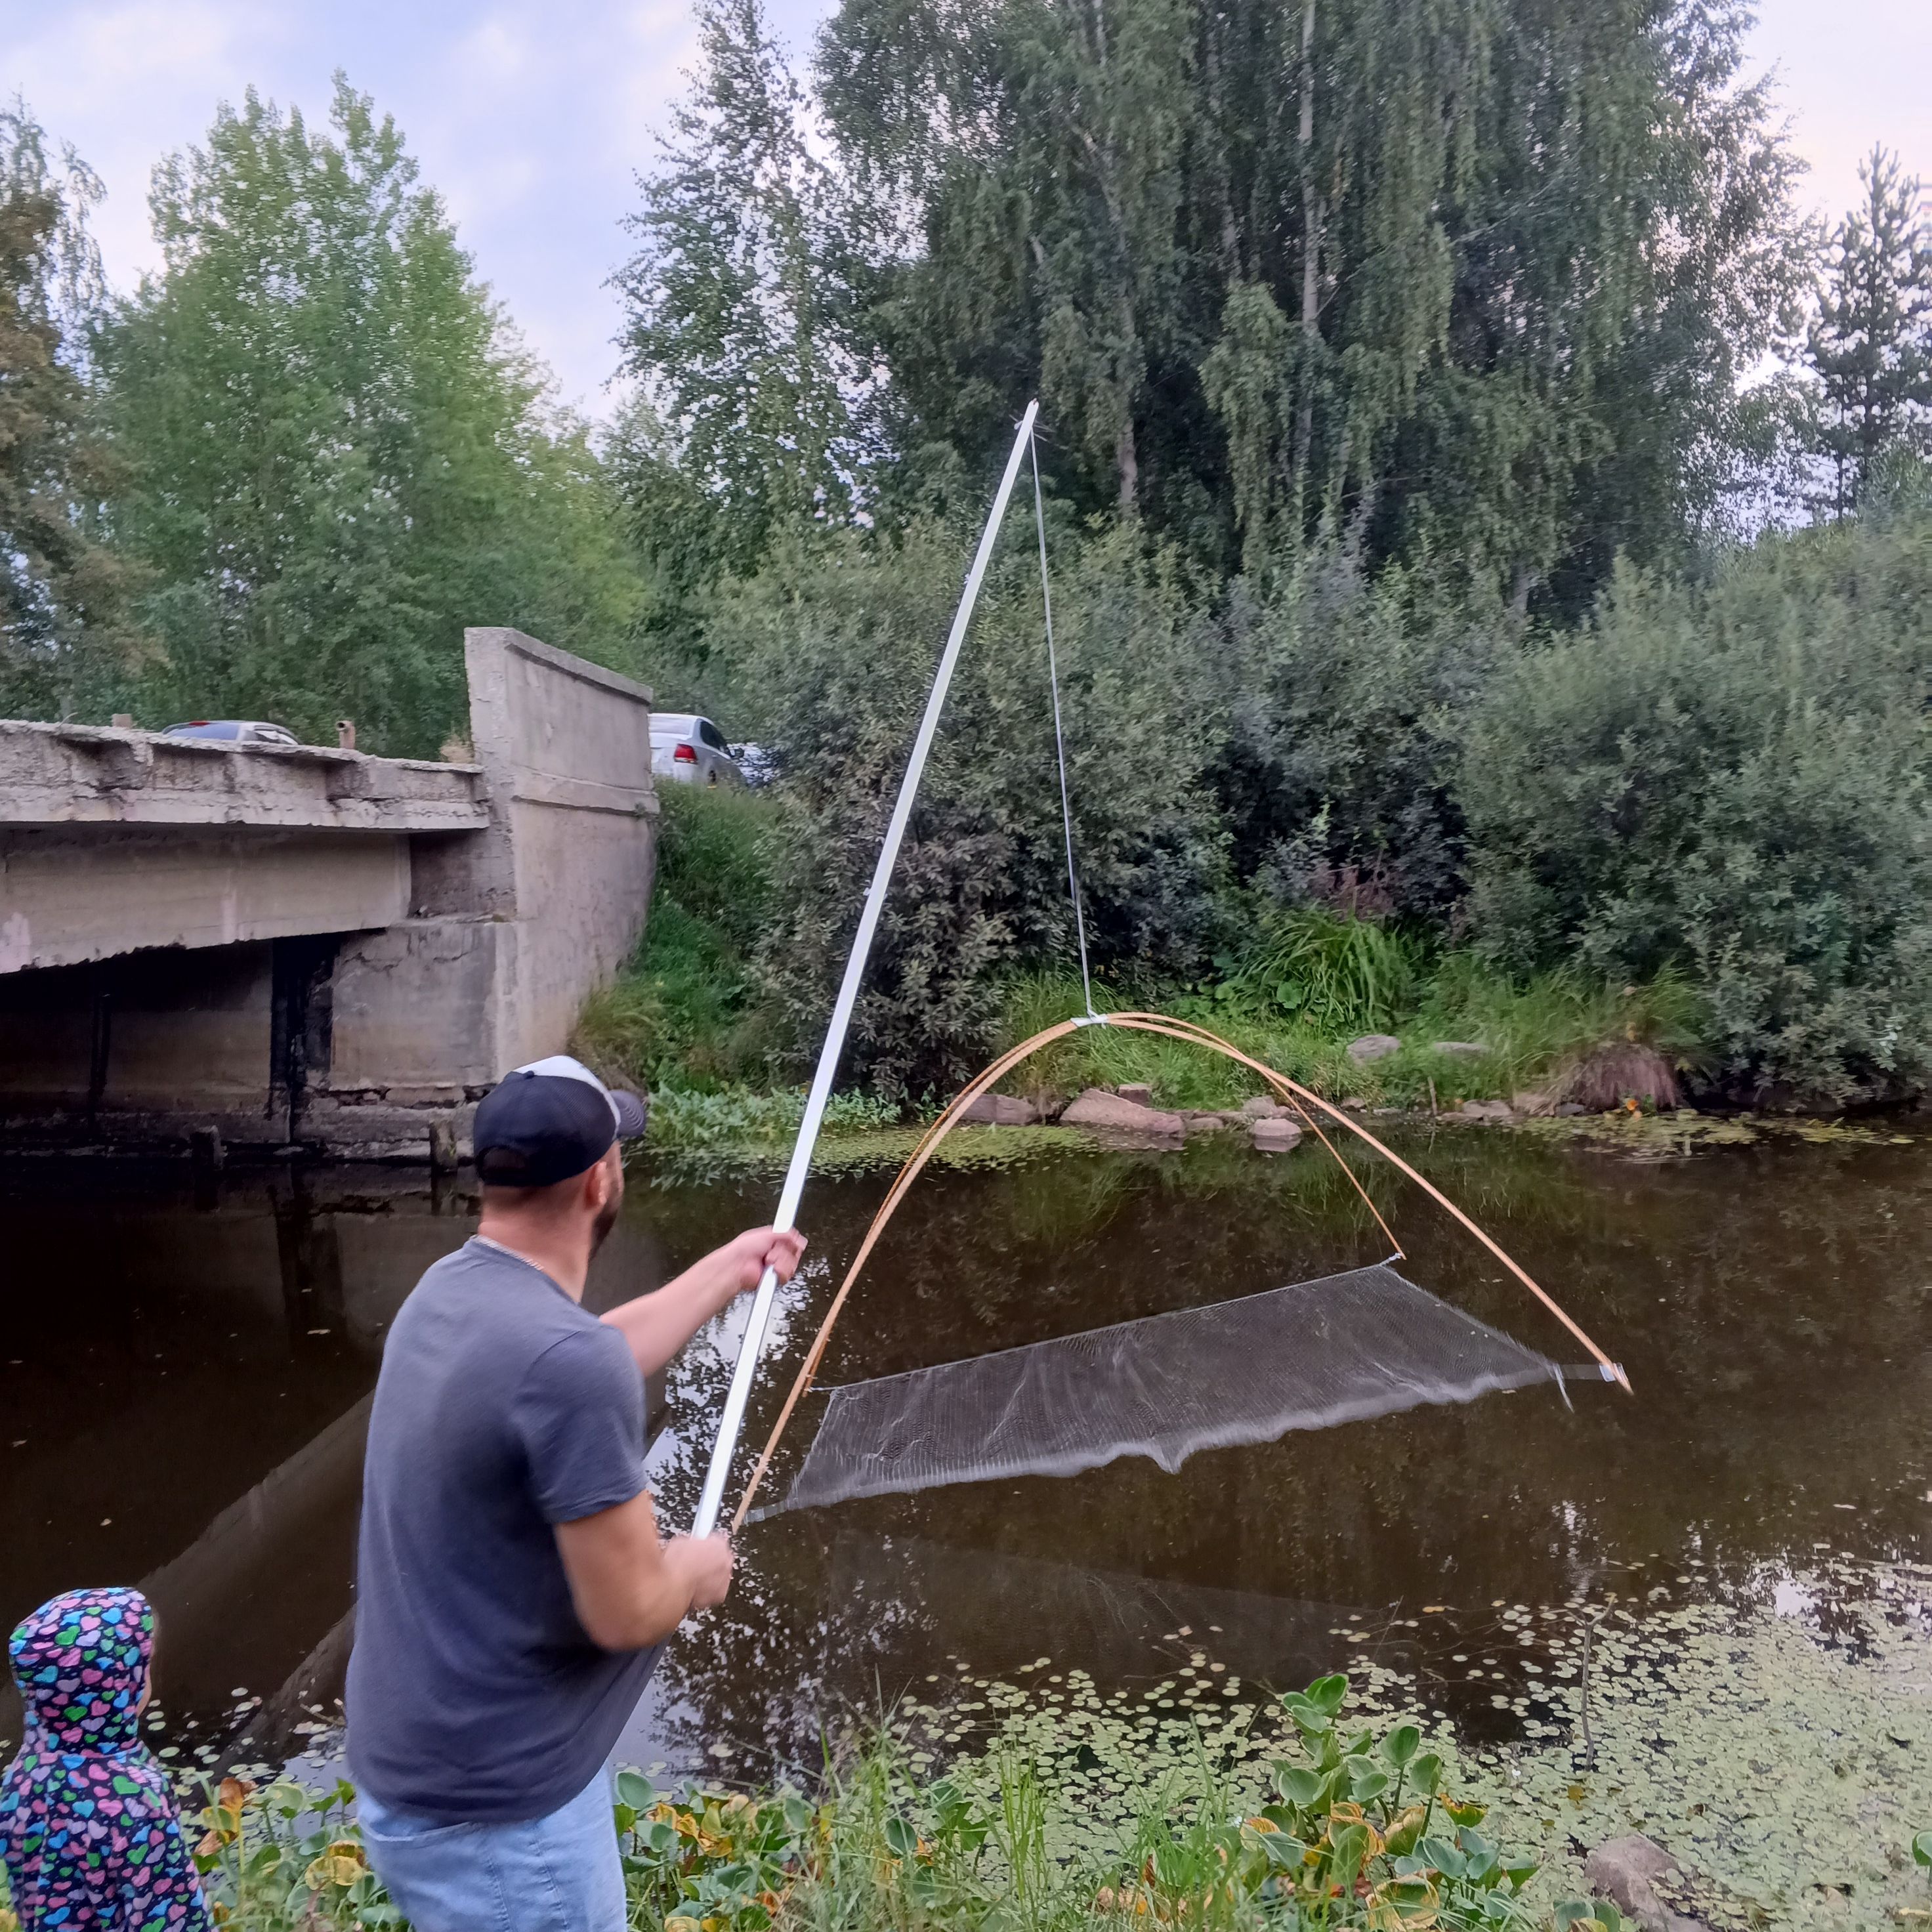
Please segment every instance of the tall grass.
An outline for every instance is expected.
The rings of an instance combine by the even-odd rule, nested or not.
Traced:
[[[760,998],[753,956],[773,904],[767,801],[752,793],[669,785],[662,788],[658,871],[646,932],[637,956],[613,985],[593,995],[581,1013],[573,1043],[581,1056],[608,1076],[651,1088],[717,1092],[764,1076],[780,1040],[771,1006]]]
[[[1301,909],[1271,920],[1246,955],[1218,988],[1220,998],[1230,1004],[1272,1008],[1325,1033],[1370,1030],[1390,1024],[1409,1004],[1416,977],[1414,951],[1397,933],[1375,921],[1317,908]]]

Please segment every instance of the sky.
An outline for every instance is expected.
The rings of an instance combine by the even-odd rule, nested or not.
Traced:
[[[508,0],[497,4],[420,0],[0,0],[0,94],[20,94],[52,137],[70,142],[102,178],[108,194],[94,220],[111,281],[127,290],[159,259],[148,228],[147,180],[157,158],[201,138],[220,100],[238,100],[247,86],[322,121],[337,68],[398,121],[428,182],[440,192],[478,270],[556,377],[560,398],[598,417],[610,412],[620,311],[605,279],[629,250],[620,226],[694,52],[688,0]],[[1812,165],[1807,197],[1834,216],[1856,195],[1858,161],[1876,140],[1898,150],[1932,191],[1932,6],[1924,0],[1762,0],[1750,54],[1756,68],[1777,67],[1797,149]],[[816,0],[769,0],[774,31],[802,52],[825,8]]]

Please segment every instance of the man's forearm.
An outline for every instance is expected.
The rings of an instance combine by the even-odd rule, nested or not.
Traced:
[[[621,1643],[606,1647],[616,1648],[642,1648],[665,1641],[674,1634],[694,1606],[694,1561],[687,1544],[675,1539],[664,1546],[663,1560],[640,1592],[632,1625]]]

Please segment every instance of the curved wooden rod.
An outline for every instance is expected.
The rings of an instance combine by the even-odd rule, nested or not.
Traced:
[[[1109,1014],[1096,1020],[1070,1019],[1046,1028],[1004,1054],[967,1085],[929,1125],[889,1190],[830,1305],[760,1455],[731,1522],[734,1532],[740,1527],[798,1403],[810,1389],[835,1327],[859,1275],[910,1186],[974,1101],[1035,1052],[1088,1024],[1100,1024],[1161,1035],[1218,1052],[1251,1070],[1294,1106],[1353,1183],[1400,1258],[1402,1251],[1366,1189],[1309,1111],[1311,1106],[1348,1129],[1416,1184],[1506,1266],[1558,1319],[1627,1393],[1634,1393],[1622,1366],[1612,1362],[1578,1324],[1481,1228],[1424,1177],[1347,1113],[1199,1024],[1160,1015],[1135,1012]]]

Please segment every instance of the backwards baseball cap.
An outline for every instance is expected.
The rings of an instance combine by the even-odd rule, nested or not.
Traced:
[[[584,1173],[619,1139],[635,1138],[644,1132],[648,1111],[645,1102],[631,1093],[610,1089],[590,1070],[573,1058],[560,1054],[512,1070],[478,1106],[472,1132],[477,1176],[486,1184],[531,1187],[548,1186]]]

